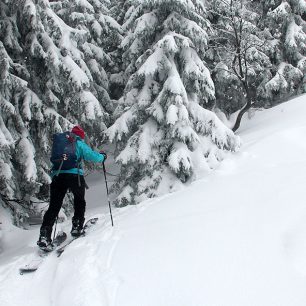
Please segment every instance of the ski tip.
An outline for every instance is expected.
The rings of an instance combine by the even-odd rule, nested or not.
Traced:
[[[22,275],[29,273],[35,272],[37,269],[38,268],[33,268],[29,269],[25,268],[20,268],[19,270],[19,274]]]

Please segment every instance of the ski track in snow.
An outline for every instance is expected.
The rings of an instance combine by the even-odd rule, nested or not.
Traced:
[[[7,240],[13,234],[24,248],[15,248],[9,243],[0,258],[0,305],[17,306],[134,306],[306,306],[306,108],[305,95],[273,108],[257,113],[253,119],[244,121],[240,132],[243,142],[241,151],[225,160],[217,170],[175,193],[146,201],[139,205],[120,209],[114,209],[114,228],[110,223],[107,204],[100,208],[98,204],[88,208],[88,217],[99,216],[99,222],[89,230],[88,235],[73,242],[59,258],[51,253],[34,274],[18,275],[18,268],[33,256],[39,228],[24,232],[12,227],[7,233]],[[97,183],[89,195],[90,202],[101,201],[101,189]],[[59,226],[69,232],[70,220]]]

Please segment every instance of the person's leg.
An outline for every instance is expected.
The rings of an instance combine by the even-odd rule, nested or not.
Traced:
[[[76,236],[81,234],[82,232],[84,222],[85,218],[84,218],[86,206],[85,195],[85,181],[83,176],[80,176],[80,185],[79,182],[77,174],[70,182],[71,183],[70,188],[74,196],[74,215],[72,219],[72,229],[71,234]]]
[[[43,241],[48,243],[52,242],[51,241],[52,228],[58,215],[60,210],[66,193],[68,188],[67,185],[66,178],[64,174],[60,174],[54,177],[50,186],[50,205],[43,218],[43,222],[40,231],[40,238],[38,242],[42,240],[42,238],[47,238]]]

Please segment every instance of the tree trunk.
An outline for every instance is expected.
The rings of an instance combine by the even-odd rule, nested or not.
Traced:
[[[234,125],[232,129],[235,132],[240,126],[243,115],[252,107],[252,105],[251,101],[248,101],[245,105],[240,111],[241,112],[239,112]]]

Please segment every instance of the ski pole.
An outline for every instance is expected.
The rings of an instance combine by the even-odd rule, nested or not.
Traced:
[[[53,241],[55,239],[57,226],[58,219],[58,215],[56,218],[55,225],[55,227],[53,237]]]
[[[109,192],[107,180],[106,173],[105,165],[103,161],[103,169],[105,181],[107,194],[108,201],[110,213],[111,220],[112,226],[114,226],[113,221],[113,219],[111,207],[109,196]]]

